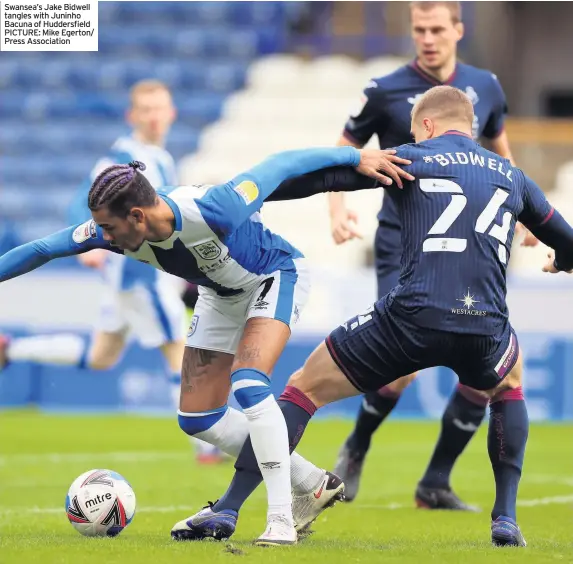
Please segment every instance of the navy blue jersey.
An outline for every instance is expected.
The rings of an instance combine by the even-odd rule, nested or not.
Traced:
[[[510,162],[485,149],[468,136],[457,132],[449,133],[419,144],[404,145],[398,148],[398,155],[413,161],[406,169],[416,177],[415,181],[406,183],[403,190],[393,187],[387,189],[387,197],[395,204],[402,229],[401,234],[402,255],[399,285],[392,292],[393,306],[406,313],[413,322],[421,326],[452,332],[491,335],[498,333],[507,322],[508,314],[506,303],[506,272],[516,220],[520,220],[527,226],[543,225],[554,211],[539,188],[520,169],[512,167]]]
[[[431,88],[441,83],[423,71],[415,61],[384,77],[371,80],[363,91],[363,98],[360,108],[350,117],[345,126],[344,135],[350,140],[361,145],[366,144],[373,135],[377,135],[382,149],[388,148],[411,142],[411,111],[418,98]],[[505,95],[496,77],[491,72],[468,65],[458,63],[452,76],[444,83],[458,88],[466,93],[474,104],[474,113],[473,134],[474,138],[494,138],[500,134],[503,129],[505,115],[507,111]],[[385,246],[391,248],[399,245],[399,233],[400,225],[397,211],[390,200],[386,199],[378,217],[381,224],[390,227],[395,234],[392,241],[385,241]]]

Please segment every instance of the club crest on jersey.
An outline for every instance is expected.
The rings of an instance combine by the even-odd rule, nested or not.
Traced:
[[[466,86],[465,92],[468,97],[472,103],[474,105],[478,103],[479,102],[479,98],[475,90],[472,86],[468,86],[467,88]]]
[[[73,241],[78,244],[83,242],[90,238],[96,238],[97,234],[95,221],[92,219],[77,227],[74,231],[72,237]]]
[[[222,250],[216,242],[211,240],[204,243],[198,245],[194,245],[193,248],[198,255],[205,260],[212,260],[218,258],[221,254]]]
[[[244,181],[237,185],[234,189],[243,199],[247,205],[251,204],[255,201],[259,194],[259,190],[257,186],[254,182],[250,181]]]
[[[424,95],[423,93],[419,93],[412,97],[408,97],[407,100],[410,104],[415,105],[418,100]]]
[[[193,315],[188,332],[187,337],[191,337],[195,332],[198,324],[199,319],[199,315]]]

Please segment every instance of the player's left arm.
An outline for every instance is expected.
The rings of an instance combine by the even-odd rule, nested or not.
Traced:
[[[320,193],[350,192],[354,191],[381,187],[379,181],[363,175],[352,168],[346,167],[332,167],[316,171],[283,181],[273,193],[266,198],[266,202],[291,200],[307,198]]]
[[[284,181],[290,178],[332,166],[358,166],[360,162],[360,151],[351,147],[339,147],[337,148],[321,148],[281,152],[268,158],[248,171],[239,175],[229,182],[212,189],[196,203],[203,217],[211,229],[229,234],[261,208],[265,199]]]
[[[53,259],[76,255],[95,249],[105,249],[120,253],[119,249],[113,247],[104,239],[102,230],[91,220],[78,226],[73,226],[48,236],[17,247],[0,257],[0,282],[14,278],[38,268]]]
[[[538,239],[555,251],[554,259],[551,265],[551,269],[546,266],[544,270],[552,272],[564,271],[568,272],[573,269],[573,228],[547,200],[542,191],[533,180],[524,175],[524,207],[518,218]]]
[[[361,165],[357,168],[344,167],[340,166],[323,169],[295,177],[282,182],[272,194],[265,199],[266,202],[299,199],[306,198],[321,193],[340,193],[391,186],[392,180],[396,186],[403,188],[403,181],[414,181],[413,175],[399,167],[410,166],[412,162],[402,147],[396,149],[374,150],[361,150]],[[372,171],[384,171],[389,176],[367,174],[369,168]]]
[[[240,175],[227,184],[219,186],[209,191],[197,204],[205,220],[211,229],[225,233],[233,232],[238,226],[261,208],[264,201],[285,181],[309,173],[327,168],[340,166],[355,168],[357,172],[379,181],[385,185],[390,185],[393,181],[402,186],[401,176],[408,180],[414,179],[411,175],[401,169],[399,165],[408,165],[412,162],[399,156],[395,150],[361,150],[348,146],[328,148],[316,148],[283,152],[269,158],[249,171]],[[378,172],[383,170],[388,176]],[[375,187],[372,182],[369,187]]]

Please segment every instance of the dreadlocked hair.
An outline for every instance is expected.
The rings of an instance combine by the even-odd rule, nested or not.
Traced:
[[[93,211],[105,207],[115,216],[126,217],[133,207],[149,207],[155,203],[157,196],[155,191],[145,176],[138,172],[146,169],[145,164],[139,161],[133,161],[128,164],[119,164],[108,167],[97,176],[92,185],[88,195],[88,208]]]

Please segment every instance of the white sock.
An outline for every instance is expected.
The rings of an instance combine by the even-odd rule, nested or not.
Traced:
[[[325,471],[319,468],[295,452],[291,453],[291,484],[294,494],[299,496],[312,492],[319,484],[323,479]]]
[[[208,430],[195,434],[194,437],[217,447],[223,452],[235,458],[237,458],[240,451],[249,434],[247,419],[244,414],[233,408],[229,408],[221,419],[211,426]]]
[[[288,432],[283,414],[272,393],[256,405],[243,409],[248,421],[248,427],[252,445],[267,490],[268,504],[268,515],[280,515],[292,521],[292,496],[290,478],[290,458]]]
[[[61,334],[57,335],[37,336],[17,338],[10,341],[7,352],[7,357],[9,361],[14,362],[30,361],[45,364],[70,365],[74,366],[79,364],[85,352],[87,344],[85,339],[79,335],[69,334]]]
[[[196,434],[195,437],[216,446],[222,451],[231,456],[237,458],[249,434],[247,418],[244,413],[230,407],[222,418],[206,431]],[[323,475],[323,471],[294,451],[291,455],[291,486],[297,495],[308,493],[314,489]]]

